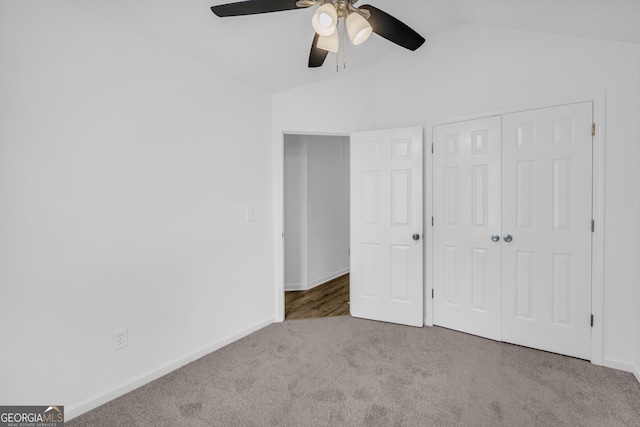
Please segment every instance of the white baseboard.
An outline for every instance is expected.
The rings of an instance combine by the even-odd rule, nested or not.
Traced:
[[[638,373],[638,369],[632,364],[627,362],[609,358],[605,358],[602,365],[606,367],[624,371],[632,373],[640,380]]]
[[[636,366],[634,366],[633,373],[636,378],[639,383],[640,381],[640,367]]]
[[[285,284],[285,291],[304,291],[312,289],[315,287],[346,274],[350,272],[349,268],[346,268],[330,274],[321,278],[314,280],[306,284],[302,283],[293,283]]]
[[[187,364],[223,347],[273,323],[274,319],[270,318],[257,323],[241,331],[202,348],[192,353],[182,357],[132,379],[126,382],[80,401],[69,405],[65,405],[65,421],[69,421],[78,416],[140,387],[169,373]]]
[[[308,289],[306,285],[302,283],[288,283],[290,284],[285,284],[284,289],[285,287],[285,291],[303,291]]]
[[[317,286],[344,275],[348,273],[350,271],[348,267],[346,268],[330,274],[321,278],[314,280],[308,283],[307,288],[307,289],[311,289]]]

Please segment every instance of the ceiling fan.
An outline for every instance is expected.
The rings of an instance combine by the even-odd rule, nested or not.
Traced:
[[[354,6],[359,0],[245,0],[211,7],[212,12],[220,17],[240,16],[300,9],[318,6],[312,18],[312,25],[316,33],[312,43],[308,66],[312,68],[322,66],[329,52],[338,52],[339,46],[338,26],[340,18],[344,18],[345,38],[346,44],[346,33],[354,45],[358,45],[364,42],[373,32],[402,47],[414,51],[424,43],[425,39],[407,25],[385,12],[370,5]]]

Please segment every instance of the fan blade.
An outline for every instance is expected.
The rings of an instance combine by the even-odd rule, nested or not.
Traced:
[[[374,32],[392,42],[413,51],[419,48],[425,41],[425,39],[408,26],[394,17],[379,9],[370,5],[362,5],[359,8],[370,12],[371,16],[368,20]]]
[[[314,68],[322,66],[329,52],[325,50],[321,49],[317,47],[317,43],[320,36],[316,33],[314,37],[311,49],[308,66],[310,68]]]
[[[220,17],[239,16],[266,13],[291,10],[308,7],[308,6],[299,7],[297,4],[297,0],[249,0],[210,7],[213,13]]]

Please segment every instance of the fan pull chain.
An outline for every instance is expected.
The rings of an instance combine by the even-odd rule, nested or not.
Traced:
[[[339,49],[335,52],[336,62],[336,72],[339,72]],[[334,31],[339,31],[339,19],[338,22],[336,24],[336,30]],[[339,48],[339,44],[338,42],[338,46]]]
[[[347,36],[346,19],[346,15],[343,19],[343,68],[346,69],[347,57],[346,58],[347,42]]]

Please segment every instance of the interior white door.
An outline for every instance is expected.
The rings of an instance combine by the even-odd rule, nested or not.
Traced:
[[[586,359],[590,358],[591,334],[590,322],[591,308],[592,178],[592,102],[587,102],[504,115],[502,132],[503,180],[502,190],[503,198],[502,232],[506,237],[502,245],[503,287],[503,321],[502,336],[504,341]]]
[[[350,310],[352,316],[415,326],[424,326],[423,305],[423,172],[422,127],[407,128],[355,133],[351,135],[351,240]]]
[[[482,119],[437,126],[433,129],[434,152],[433,156],[434,208],[434,301],[434,324],[497,340],[501,340],[501,227],[501,118],[497,116]]]

